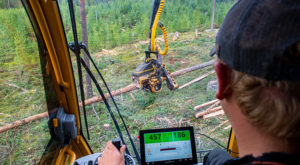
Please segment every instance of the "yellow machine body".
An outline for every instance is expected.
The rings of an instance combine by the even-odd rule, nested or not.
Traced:
[[[236,138],[235,134],[233,130],[231,130],[229,137],[229,139],[227,149],[230,155],[235,158],[238,157],[239,157],[238,151],[239,152]]]
[[[41,67],[46,67],[46,71],[51,77],[59,105],[64,108],[65,112],[69,114],[74,114],[76,119],[77,133],[78,133],[77,138],[71,141],[70,145],[60,148],[54,148],[52,152],[45,154],[41,160],[40,164],[53,164],[57,165],[62,164],[70,164],[77,158],[91,154],[92,152],[82,134],[79,114],[79,109],[78,102],[70,56],[62,22],[57,2],[53,0],[24,0],[23,3],[32,23],[38,39],[43,46],[41,48],[41,53],[45,56],[46,62],[46,66]]]

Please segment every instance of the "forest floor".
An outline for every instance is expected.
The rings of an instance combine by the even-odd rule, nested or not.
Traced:
[[[195,113],[193,107],[202,103],[215,99],[215,92],[206,90],[207,84],[210,80],[215,80],[215,75],[213,74],[201,81],[183,89],[171,91],[167,88],[165,82],[161,92],[156,94],[145,92],[141,90],[137,90],[114,97],[117,103],[128,127],[138,148],[139,148],[138,138],[137,138],[139,130],[143,129],[188,126],[193,126],[196,134],[196,146],[198,151],[220,147],[215,143],[198,133],[206,134],[226,147],[230,129],[223,129],[227,124],[212,133],[209,132],[221,123],[226,120],[226,116],[218,116],[204,120],[195,118]],[[41,120],[35,121],[7,132],[0,134],[0,164],[9,164],[10,160],[15,164],[37,164],[50,138],[48,131],[47,118]],[[109,50],[104,50],[100,52],[91,54],[98,67],[109,85],[111,91],[124,87],[131,84],[131,74],[139,64],[143,62],[144,58],[144,52],[148,45],[148,41],[141,41],[130,44],[128,44]],[[180,34],[179,39],[172,42],[173,34],[169,34],[170,39],[169,44],[170,49],[168,55],[162,59],[171,72],[190,67],[205,62],[209,61],[214,58],[208,55],[211,48],[213,47],[215,39],[215,33],[210,33],[200,32],[196,39],[194,31]],[[87,115],[91,139],[88,141],[94,152],[100,152],[104,149],[106,141],[118,137],[118,135],[112,121],[103,103],[101,102],[87,106]],[[36,105],[30,108],[13,110],[14,106],[16,100],[8,100],[5,101],[6,108],[0,111],[8,116],[0,115],[0,126],[29,116],[33,114],[45,112],[44,105]],[[211,66],[204,69],[199,70],[174,78],[180,86],[204,74],[213,69]],[[22,97],[27,104],[39,102],[35,99],[41,99],[39,95],[30,97]],[[0,82],[0,94],[6,97],[9,87]],[[104,124],[110,124],[110,130],[104,130]],[[99,95],[94,87],[94,96]],[[32,91],[24,87],[27,92]],[[83,124],[83,132],[85,133],[85,127]],[[132,150],[128,142],[128,149]],[[76,59],[72,54],[72,60]],[[114,113],[117,116],[115,109],[113,108]],[[22,92],[22,88],[17,90]],[[124,126],[120,128],[124,131]],[[34,91],[43,90],[42,88]]]

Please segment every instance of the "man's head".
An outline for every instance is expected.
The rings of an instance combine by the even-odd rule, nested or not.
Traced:
[[[241,111],[249,123],[273,136],[284,138],[300,138],[300,1],[288,0],[261,0],[257,1],[249,0],[239,0],[229,12],[224,21],[217,36],[215,51],[219,59],[215,66],[216,71],[219,83],[219,90],[217,94],[218,99],[224,99],[233,98]]]

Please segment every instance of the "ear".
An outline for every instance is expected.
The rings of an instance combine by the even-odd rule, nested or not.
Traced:
[[[230,96],[232,92],[231,89],[231,73],[232,71],[230,67],[223,63],[217,61],[214,65],[214,68],[217,76],[218,82],[218,92],[216,94],[216,98],[220,100],[224,99],[225,98]]]

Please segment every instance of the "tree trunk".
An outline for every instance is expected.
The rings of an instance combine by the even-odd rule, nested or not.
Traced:
[[[82,33],[82,40],[85,44],[88,49],[88,43],[87,26],[86,18],[85,5],[85,0],[80,0],[80,17]],[[90,78],[87,72],[86,72],[85,76],[86,80],[86,85],[87,97],[89,98],[93,96],[92,89],[91,79]],[[87,66],[90,68],[90,65],[88,57],[85,52],[84,54],[84,60]]]
[[[215,10],[216,0],[213,0],[213,5],[212,18],[211,29],[211,33],[213,31],[214,27],[214,22],[215,14]]]
[[[9,10],[10,6],[10,2],[11,1],[7,0],[7,7]]]

